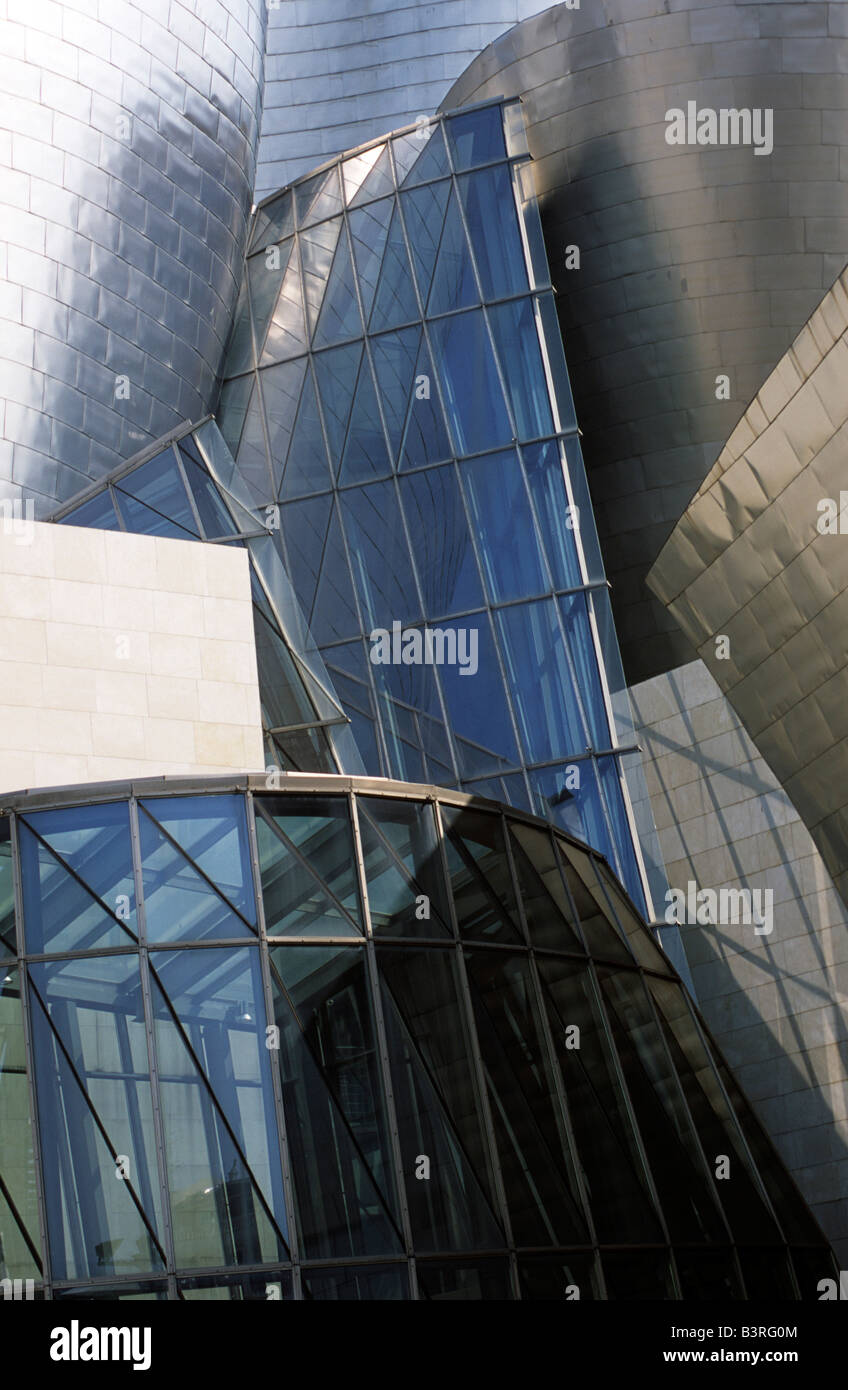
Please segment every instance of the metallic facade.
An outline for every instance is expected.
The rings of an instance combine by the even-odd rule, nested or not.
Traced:
[[[0,459],[0,488],[5,498],[30,498],[39,517],[185,418],[197,419],[209,409],[235,299],[252,192],[262,88],[265,0],[205,0],[198,7],[178,0],[101,0],[100,5],[12,2],[3,8],[0,125],[0,201],[3,207],[3,298],[0,307],[0,342],[5,410]]]
[[[52,1298],[207,1299],[816,1299],[820,1280],[836,1274],[832,1254],[670,968],[603,861],[544,823],[470,797],[368,779],[284,778],[274,792],[264,779],[154,779],[9,797],[0,817],[0,1049],[3,1152],[0,1216],[4,1278],[32,1278]],[[715,1182],[716,1154],[728,1157],[728,1175]]]
[[[843,899],[848,901],[848,810],[846,803],[845,603],[848,584],[844,514],[845,452],[848,441],[848,403],[845,386],[848,357],[848,272],[838,280],[757,395],[662,552],[648,579],[655,593],[667,604],[736,710],[744,726],[806,824]]]
[[[692,646],[644,585],[647,571],[753,395],[788,347],[848,258],[848,121],[848,26],[844,3],[716,3],[700,0],[608,0],[571,9],[561,4],[522,22],[477,57],[444,98],[445,110],[496,95],[522,96],[533,166],[599,530],[628,680],[637,681],[693,658]],[[667,145],[665,111],[691,102],[710,108],[770,108],[774,111],[773,154],[759,158],[752,148]],[[580,268],[566,268],[568,247],[581,251]]]
[[[399,4],[392,0],[312,0],[305,6],[297,0],[269,0],[263,111],[256,184],[257,201],[334,156],[435,111],[449,85],[486,44],[537,8],[537,0],[437,0]]]
[[[491,103],[363,147],[261,204],[255,218],[217,418],[257,512],[276,516],[282,560],[371,774],[456,785],[545,814],[607,855],[642,906],[651,902],[643,854],[652,859],[650,824],[642,847],[634,824],[626,778],[640,773],[550,283],[518,104]],[[421,639],[434,627],[457,644],[473,644],[473,660],[410,661],[401,651],[401,633]],[[653,862],[655,892],[664,892],[661,866]],[[378,632],[387,633],[385,661],[375,647]]]

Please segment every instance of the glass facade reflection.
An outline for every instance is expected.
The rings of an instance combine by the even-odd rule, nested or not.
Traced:
[[[271,789],[260,777],[176,779],[164,794],[162,781],[11,796],[0,820],[0,1135],[0,1276],[35,1279],[38,1293],[58,1298],[249,1300],[400,1300],[815,1298],[817,1280],[834,1275],[831,1251],[708,1036],[684,989],[604,860],[541,820],[482,799],[378,780],[298,775]],[[716,1180],[716,1159],[730,1157],[729,1178]]]

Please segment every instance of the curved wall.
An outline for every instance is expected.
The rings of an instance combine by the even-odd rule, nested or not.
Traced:
[[[182,420],[206,413],[231,320],[251,199],[262,87],[265,6],[261,0],[206,0],[198,7],[167,0],[99,0],[99,5],[10,2],[1,37],[5,57],[0,67],[0,183],[4,230],[0,352],[6,405],[0,468],[0,489],[6,497],[34,498],[35,515],[42,515]]]
[[[498,95],[522,95],[536,183],[605,562],[627,674],[635,681],[693,659],[693,647],[644,586],[647,571],[744,409],[842,268],[848,252],[848,141],[848,12],[843,4],[712,4],[699,0],[660,0],[606,0],[575,11],[561,4],[516,26],[478,57],[446,95],[445,110]],[[692,100],[700,107],[771,108],[774,112],[774,151],[759,158],[751,148],[667,145],[665,113]],[[580,248],[580,269],[565,269],[565,249]],[[729,376],[729,400],[716,400],[716,377]]]

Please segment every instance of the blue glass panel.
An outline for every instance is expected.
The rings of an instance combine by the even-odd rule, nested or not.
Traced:
[[[527,298],[494,306],[489,311],[492,328],[513,410],[518,437],[522,440],[552,433],[553,423],[547,385],[541,356],[532,299]]]
[[[266,929],[269,936],[349,937],[360,938],[361,931],[319,877],[295,853],[289,840],[274,829],[272,819],[264,817],[257,806],[256,828]]]
[[[397,137],[392,143],[398,186],[409,186],[442,176],[449,172],[449,165],[443,133],[440,123],[429,126],[422,123],[412,134]]]
[[[342,226],[342,218],[336,218],[299,235],[299,241],[302,270],[303,290],[308,312],[310,331],[314,331],[329,278],[332,263]]]
[[[512,182],[508,165],[498,165],[463,177],[458,181],[468,222],[469,234],[476,258],[485,299],[494,299],[524,292],[529,288],[521,239],[512,191]]]
[[[516,773],[496,778],[489,778],[478,781],[464,781],[463,790],[485,797],[528,811],[534,810],[522,774]]]
[[[405,437],[398,466],[402,469],[413,468],[438,462],[450,456],[452,451],[442,410],[434,373],[426,340],[422,337],[414,379],[414,388],[411,392]]]
[[[483,605],[483,595],[468,527],[454,468],[450,466],[425,471],[402,478],[400,483],[402,500],[414,552],[423,595],[425,613],[432,619]]]
[[[389,230],[377,294],[370,322],[370,332],[377,332],[417,319],[419,315],[412,274],[404,239],[399,210],[395,204]]]
[[[562,337],[553,296],[550,292],[539,296],[537,300],[542,326],[542,334],[548,357],[559,419],[558,429],[562,431],[576,430],[577,424],[572,394],[565,359]]]
[[[349,213],[349,224],[365,322],[368,322],[380,272],[390,222],[395,212],[395,199],[384,199]]]
[[[421,780],[424,775],[424,760],[432,760],[451,769],[452,759],[434,672],[431,664],[403,664],[403,638],[399,629],[393,656],[399,658],[389,664],[372,664],[372,674],[378,693],[380,717],[390,765],[388,774],[406,780]],[[449,780],[454,780],[452,771]]]
[[[342,166],[342,174],[346,199],[349,206],[354,206],[372,199],[377,199],[393,191],[394,186],[388,144],[378,144],[347,160]]]
[[[197,537],[199,533],[173,452],[170,448],[120,479],[119,486],[122,493],[141,502],[165,519],[174,523],[185,532]],[[131,513],[124,495],[121,505],[128,520]]]
[[[61,519],[63,524],[114,530],[119,530],[120,527],[109,490],[105,490]]]
[[[270,316],[275,306],[295,245],[293,237],[281,245],[269,246],[264,253],[251,257],[247,263],[248,276],[255,342],[257,354],[261,354]]]
[[[393,621],[414,621],[421,615],[411,563],[394,484],[388,481],[341,493],[340,502],[353,570],[367,631],[377,628],[391,629]]]
[[[358,482],[389,473],[391,468],[380,418],[376,393],[367,352],[362,358],[354,403],[351,413],[346,446],[343,454],[338,482],[346,484]]]
[[[3,817],[0,821],[0,958],[16,955],[15,891],[9,820]]]
[[[238,533],[239,528],[227,509],[196,447],[193,436],[185,436],[178,444],[186,477],[206,538],[214,538]]]
[[[530,259],[532,288],[549,288],[551,283],[538,203],[536,195],[532,161],[528,160],[520,164],[513,165],[513,178]]]
[[[281,497],[288,499],[312,492],[318,492],[330,485],[330,473],[315,390],[311,372],[307,372],[302,391],[296,424],[293,433],[282,484]]]
[[[347,235],[342,231],[339,237],[331,271],[313,340],[313,347],[320,348],[341,340],[360,335],[363,330],[355,290],[354,275]]]
[[[529,604],[514,605],[499,611],[496,616],[503,649],[508,682],[528,762],[543,762],[584,752],[588,741],[580,714],[577,694],[569,667],[563,636],[553,599]]]
[[[254,378],[251,374],[227,382],[223,385],[216,415],[216,422],[223,438],[231,454],[236,457],[246,416],[248,403],[254,383]]]
[[[380,756],[376,734],[374,699],[368,673],[368,664],[364,643],[359,641],[326,649],[323,653],[327,668],[345,712],[351,720],[355,741],[363,759],[366,774],[376,776],[385,775]]]
[[[563,442],[568,472],[575,509],[574,522],[575,542],[579,541],[585,560],[588,580],[602,580],[606,577],[599,544],[592,500],[588,486],[582,452],[578,435],[569,435]]]
[[[585,595],[579,594],[573,596],[560,598],[558,602],[569,648],[574,666],[593,745],[597,749],[609,748],[612,741],[598,665],[598,659],[593,639]]]
[[[140,803],[248,922],[255,925],[256,915],[245,814],[244,798],[237,795],[205,795],[193,797],[170,797],[158,799],[147,799]]]
[[[456,190],[453,189],[450,196],[429,297],[427,303],[427,312],[432,315],[467,307],[480,301]]]
[[[164,1263],[160,1236],[162,1220],[150,1091],[150,1063],[146,1040],[138,956],[133,954],[29,966],[32,1032],[47,1224],[53,1275],[59,1279],[94,1278],[162,1270]],[[117,1175],[118,1154],[128,1160],[123,1179]]]
[[[562,829],[591,846],[615,862],[609,826],[604,811],[595,764],[592,759],[583,759],[574,763],[534,770],[528,773],[535,802],[534,811],[552,821]]]
[[[451,152],[456,169],[461,170],[506,157],[501,109],[498,105],[451,117],[446,122]]]
[[[408,405],[415,392],[416,363],[422,333],[418,326],[393,333],[388,333],[372,339],[372,349],[377,380],[387,426],[392,460],[396,458],[402,435]]]
[[[222,374],[226,378],[251,368],[253,364],[253,343],[247,292],[247,277],[243,276],[233,317],[233,325],[229,339]]]
[[[482,452],[512,442],[512,433],[482,312],[478,310],[435,321],[430,324],[434,353],[439,363],[444,400],[456,448],[462,454]]]
[[[505,452],[465,461],[460,466],[487,586],[492,600],[499,601],[531,596],[549,590],[549,582],[545,574],[520,463],[514,449]]]
[[[152,508],[123,492],[121,488],[116,486],[114,495],[127,530],[134,533],[184,539],[196,539],[195,532],[187,530]]]
[[[279,494],[280,484],[289,451],[296,413],[301,395],[307,361],[305,356],[290,362],[282,363],[262,371],[262,390],[268,431],[269,449],[275,486],[275,496]]]
[[[286,192],[257,209],[250,247],[252,253],[273,241],[277,241],[291,234],[294,224],[291,192]]]
[[[204,940],[251,936],[248,923],[255,924],[255,907],[248,872],[246,833],[242,810],[238,809],[239,798],[232,797],[172,798],[140,804],[144,811],[139,817],[146,919],[148,938],[155,941]],[[194,849],[198,868],[191,860],[182,842]],[[162,816],[161,825],[152,813]]]
[[[285,270],[267,333],[256,332],[256,350],[260,366],[294,357],[305,351],[307,338],[300,270],[297,248],[293,246]],[[313,279],[309,279],[309,286],[317,290]]]
[[[492,631],[487,615],[476,614],[468,618],[441,622],[438,629],[455,635],[448,639],[447,656],[456,655],[456,662],[446,661],[439,665],[439,675],[447,706],[448,722],[455,738],[462,777],[482,776],[515,767],[518,762],[518,753]]]
[[[297,577],[293,574],[295,588],[306,580],[308,567],[320,564],[320,570],[314,590],[310,596],[308,581],[301,600],[312,635],[318,644],[347,639],[360,633],[361,629],[340,526],[335,507],[329,517],[322,548],[311,550],[314,528],[329,511],[329,499],[321,499],[307,510],[306,506],[283,509],[288,555],[302,557],[308,550],[308,559],[298,558]]]
[[[507,154],[511,157],[529,154],[524,118],[520,101],[516,100],[503,104],[502,111],[507,149]]]
[[[110,911],[94,892],[74,877],[57,852],[38,839],[21,817],[18,828],[26,946],[30,953],[92,949],[96,947],[126,946],[135,940],[129,925],[114,913],[116,909],[131,911],[134,905],[132,897],[127,905],[116,900],[115,908]],[[73,812],[63,812],[70,816],[69,825],[73,826]],[[124,888],[128,886],[123,880],[117,879]]]
[[[294,186],[294,195],[298,226],[305,227],[331,216],[341,210],[342,202],[338,171],[337,167],[333,167]]]
[[[400,197],[421,298],[424,303],[428,296],[448,199],[451,189],[450,183],[446,181],[406,192]]]
[[[281,530],[285,553],[285,568],[291,580],[299,603],[308,621],[313,606],[321,568],[321,559],[324,549],[332,504],[331,496],[327,495],[287,505],[281,509]]]
[[[261,797],[261,807],[291,844],[297,847],[314,872],[351,919],[361,928],[358,885],[348,802],[344,796],[318,797],[314,795],[302,798],[290,795],[275,797]]]
[[[258,950],[232,948],[150,953],[154,1021],[176,1260],[179,1266],[251,1265],[286,1259],[286,1219],[272,1081],[265,1044],[266,1013]]]
[[[372,929],[375,934],[411,937],[453,936],[431,807],[407,801],[359,797],[357,803]],[[421,916],[422,897],[426,898],[428,916]]]
[[[27,814],[26,822],[60,859],[131,931],[136,932],[135,913],[135,894],[131,851],[129,811],[126,801],[54,811],[46,811]]]
[[[333,476],[338,474],[362,351],[362,342],[356,342],[315,355],[313,361],[329,444]]]
[[[237,453],[238,475],[254,499],[261,505],[267,505],[273,498],[273,483],[267,458],[258,381],[251,396]]]
[[[633,843],[633,836],[626,810],[618,759],[613,757],[598,759],[598,767],[603,791],[618,853],[612,861],[632,898],[642,912],[646,912],[646,901]]]
[[[538,444],[525,446],[522,451],[525,470],[549,562],[555,588],[569,588],[581,586],[583,582],[577,553],[575,533],[581,516],[571,511],[565,484],[559,443],[553,440]]]
[[[620,744],[636,742],[633,713],[619,649],[608,588],[594,590],[589,601],[597,625],[604,672],[612,710],[615,731]]]

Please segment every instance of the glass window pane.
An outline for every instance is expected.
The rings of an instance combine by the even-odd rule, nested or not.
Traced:
[[[253,500],[261,506],[267,505],[274,495],[274,483],[267,454],[262,418],[262,406],[258,379],[251,395],[238,448],[237,461],[239,478]]]
[[[256,826],[266,926],[268,936],[303,936],[319,938],[325,936],[358,936],[357,926],[328,888],[295,853],[290,842],[272,826],[258,808]]]
[[[744,1299],[741,1282],[730,1248],[714,1247],[693,1249],[676,1249],[674,1253],[683,1300],[704,1301],[740,1301]]]
[[[236,909],[253,925],[256,920],[243,796],[235,795],[207,795],[200,797],[172,797],[146,800],[139,803],[194,862]]]
[[[562,431],[576,430],[577,423],[570,383],[565,360],[562,334],[552,293],[540,294],[535,301],[541,322],[541,334],[551,374],[558,418],[558,429]],[[528,363],[528,378],[526,384],[538,382],[538,359],[535,351]],[[539,406],[543,414],[551,408]]]
[[[177,465],[173,449],[169,448],[152,460],[122,477],[118,485],[122,495],[121,502],[123,513],[130,524],[134,513],[130,503],[131,498],[143,503],[148,508],[189,535],[197,537],[199,533]]]
[[[615,852],[599,784],[596,761],[588,757],[569,763],[529,771],[529,778],[534,800],[533,810],[537,814],[549,819],[560,828],[615,861]]]
[[[246,1274],[235,1276],[218,1276],[197,1277],[178,1280],[180,1299],[188,1301],[287,1301],[293,1298],[291,1275],[288,1271],[268,1270],[260,1274]]]
[[[345,195],[348,205],[355,205],[373,199],[379,198],[393,189],[393,182],[388,144],[377,144],[348,160],[342,166],[342,172]]]
[[[340,493],[340,503],[352,566],[367,631],[380,628],[391,632],[393,622],[413,622],[421,616],[407,543],[394,484],[388,481]]]
[[[254,384],[254,378],[252,374],[232,380],[225,381],[223,386],[216,416],[217,424],[222,437],[233,457],[237,455],[247,413],[248,403]]]
[[[26,941],[28,952],[66,951],[128,945],[136,939],[135,904],[127,803],[37,813],[19,820],[18,827]]]
[[[312,374],[307,370],[301,394],[297,417],[291,441],[279,496],[287,499],[321,491],[329,487],[331,482],[325,444]]]
[[[494,940],[513,943],[521,940],[518,912],[500,816],[460,809],[442,802],[441,813],[446,832],[445,846],[456,915],[461,935],[467,939]]]
[[[392,143],[398,186],[408,186],[443,176],[450,171],[441,123],[428,124],[421,122],[412,133],[395,138]]]
[[[362,352],[361,341],[316,354],[313,362],[329,445],[333,478],[338,474]]]
[[[416,298],[413,279],[403,235],[399,208],[394,204],[379,282],[370,322],[370,332],[378,332],[418,318],[418,303]]]
[[[188,484],[196,506],[206,538],[214,538],[237,534],[239,527],[228,511],[224,502],[205,466],[191,436],[187,436],[178,444]]]
[[[2,817],[0,821],[0,958],[15,955],[17,950],[14,882],[9,819]]]
[[[257,208],[255,217],[253,234],[250,247],[251,252],[258,250],[270,242],[279,240],[293,232],[293,209],[291,192],[288,191]]]
[[[205,797],[176,798],[140,803],[139,825],[147,936],[153,941],[228,939],[249,936],[256,923],[242,797]]]
[[[748,1300],[771,1302],[796,1301],[797,1297],[785,1251],[748,1249],[738,1248],[737,1254],[741,1267]]]
[[[0,1237],[2,1241],[2,1274],[5,1279],[39,1279],[42,1272],[39,1225],[34,1170],[33,1144],[19,971],[7,962],[0,973],[0,1121],[3,1151],[0,1173]]]
[[[336,248],[342,228],[342,218],[336,218],[300,234],[299,241],[304,295],[307,307],[310,333],[314,331],[325,293]]]
[[[430,290],[432,276],[443,227],[446,207],[451,190],[450,182],[444,181],[402,193],[400,201],[407,230],[418,287],[422,302],[426,303]]]
[[[328,170],[294,185],[295,206],[298,226],[303,228],[330,216],[341,210],[342,202],[338,169],[334,166]]]
[[[150,1069],[143,1012],[138,956],[131,954],[29,966],[34,1058],[47,1222],[54,1278],[96,1278],[162,1269],[160,1194],[150,1092]],[[116,1174],[120,1165],[127,1177]]]
[[[552,433],[553,425],[547,383],[544,372],[532,299],[526,298],[492,306],[489,311],[490,321],[512,407],[518,439],[524,440]]]
[[[62,518],[61,524],[90,527],[101,529],[119,530],[120,527],[109,490],[106,489]]]
[[[268,433],[270,458],[275,488],[274,497],[279,496],[281,481],[286,465],[307,366],[307,357],[302,357],[292,362],[282,363],[262,371],[262,389]],[[313,403],[311,420],[306,429],[309,434],[314,435],[317,427],[319,455],[318,460],[318,478],[322,478],[326,473],[317,418]],[[291,474],[302,482],[302,473],[298,473],[297,462],[292,462]],[[302,424],[297,453],[304,451],[303,428]],[[307,443],[306,451],[309,464],[314,462]],[[309,490],[310,475],[307,470],[305,491]],[[298,463],[304,462],[300,457]]]
[[[584,948],[575,933],[573,913],[558,868],[549,832],[513,821],[508,821],[508,830],[522,905],[530,939],[533,945],[559,950],[583,952]]]
[[[305,351],[307,335],[305,320],[300,266],[297,247],[293,246],[285,266],[280,289],[266,334],[263,321],[261,332],[257,331],[256,340],[256,351],[261,366],[296,356]],[[316,252],[312,258],[302,251],[304,273],[317,265],[320,274],[320,253]],[[310,288],[317,294],[319,288],[309,279]]]
[[[457,450],[463,455],[483,452],[511,442],[512,434],[489,340],[481,310],[432,321],[430,331],[439,368],[442,392]],[[516,347],[514,341],[510,350],[514,360]]]
[[[513,769],[518,761],[518,752],[490,620],[485,614],[477,614],[465,619],[442,620],[438,630],[449,635],[444,639],[449,653],[456,647],[457,663],[440,665],[439,673],[448,713],[448,718],[460,761],[460,772],[465,777],[476,777]]]
[[[403,446],[398,464],[399,469],[413,469],[451,457],[452,450],[443,414],[435,376],[426,339],[422,337],[414,378],[414,390],[410,391],[409,407]]]
[[[554,1257],[522,1258],[519,1264],[519,1276],[522,1293],[522,1301],[584,1301],[597,1299],[599,1295],[595,1258],[591,1252],[564,1252]]]
[[[506,157],[501,109],[499,104],[464,114],[449,117],[447,124],[448,137],[455,166],[459,170]]]
[[[247,275],[243,276],[233,317],[233,323],[222,370],[223,378],[231,377],[252,368],[254,360],[254,351],[248,298]]]
[[[423,592],[425,610],[429,619],[435,620],[447,615],[483,606],[484,599],[465,511],[454,468],[450,466],[425,470],[400,479],[400,490],[410,534],[419,542],[416,548],[417,569]]]
[[[514,450],[462,462],[461,472],[481,557],[481,562],[490,596],[495,602],[540,594],[549,590],[551,582],[545,574],[532,513],[519,460]]]
[[[528,759],[532,762],[543,762],[584,752],[589,741],[580,713],[579,698],[567,657],[565,644],[553,600],[527,604],[512,605],[497,612],[496,616],[510,688]]]
[[[504,104],[502,110],[508,155],[512,157],[528,153],[526,131],[521,101],[512,101]]]
[[[388,433],[392,459],[396,459],[409,406],[416,394],[417,364],[420,360],[421,331],[418,326],[372,338],[371,344],[377,381]]]
[[[555,440],[526,446],[522,450],[524,466],[556,589],[578,587],[583,585],[575,534],[580,522],[580,514],[571,510],[565,485],[559,444]]]
[[[525,292],[529,287],[508,165],[499,165],[462,177],[459,184],[468,223],[471,242],[477,262],[485,299],[495,299]]]
[[[368,354],[364,353],[362,358],[353,406],[349,423],[347,441],[342,458],[338,482],[345,484],[366,481],[374,477],[388,474],[391,470]]]
[[[287,1258],[281,1164],[269,1059],[274,1055],[266,1047],[266,1012],[257,949],[230,948],[150,953],[152,998],[175,1252],[178,1266],[186,1267],[269,1263]]]
[[[335,254],[313,340],[313,346],[319,348],[344,339],[358,336],[363,330],[356,294],[353,268],[347,234],[342,230],[338,239]]]
[[[295,250],[295,241],[292,237],[282,244],[267,248],[265,253],[251,257],[247,263],[248,279],[254,334],[256,355],[261,355],[270,316],[276,304],[283,280]]]
[[[634,964],[634,959],[611,919],[609,904],[601,892],[595,871],[593,858],[583,851],[555,836],[559,862],[580,921],[580,928],[590,954],[596,958]]]
[[[513,178],[523,225],[529,251],[533,288],[541,288],[550,286],[550,275],[538,204],[536,196],[532,162],[528,160],[513,166]]]
[[[656,1251],[602,1252],[602,1262],[607,1291],[607,1298],[612,1301],[669,1301],[677,1298],[671,1276],[667,1250]]]
[[[104,1286],[89,1285],[72,1288],[62,1288],[54,1287],[52,1294],[53,1300],[110,1301],[168,1301],[168,1289],[164,1280],[142,1280]]]
[[[304,1298],[319,1301],[387,1301],[408,1300],[410,1296],[406,1265],[379,1265],[349,1266],[337,1269],[303,1269],[301,1275]]]
[[[365,322],[368,323],[389,233],[389,222],[396,226],[395,199],[385,199],[379,202],[371,203],[349,214],[349,225]]]
[[[429,296],[427,302],[427,313],[438,314],[466,307],[479,302],[479,295],[456,191],[453,188],[449,200]]]
[[[261,808],[307,861],[317,877],[325,883],[331,894],[342,906],[352,921],[361,927],[361,921],[352,834],[346,798],[311,796],[307,798],[287,795],[278,797],[264,796],[258,799]]]
[[[452,935],[432,809],[418,802],[359,797],[357,802],[365,865],[372,928],[375,934],[430,937]]]
[[[508,1301],[513,1299],[508,1261],[504,1260],[483,1260],[474,1264],[460,1263],[435,1263],[427,1260],[418,1262],[416,1268],[420,1299],[428,1301]]]

